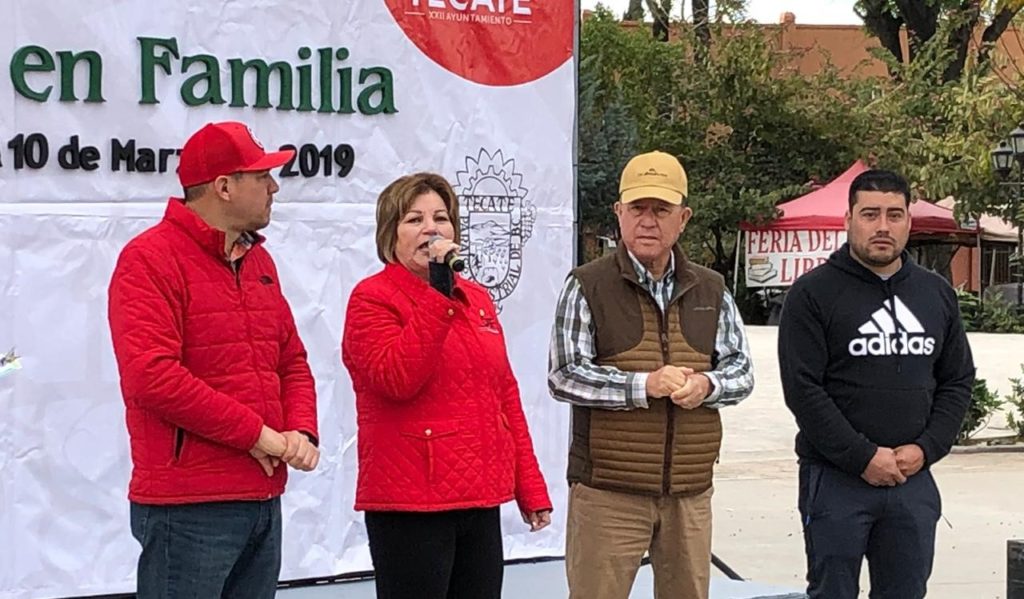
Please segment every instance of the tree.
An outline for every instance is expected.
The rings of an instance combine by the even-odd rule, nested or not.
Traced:
[[[581,216],[585,225],[614,230],[609,208],[616,195],[619,171],[631,153],[614,153],[620,138],[632,144],[632,136],[610,133],[611,126],[635,130],[635,151],[663,150],[679,157],[688,173],[691,205],[696,213],[683,238],[690,257],[727,275],[731,273],[737,248],[739,223],[774,217],[776,202],[798,194],[810,177],[829,178],[844,169],[856,154],[848,142],[870,117],[850,110],[851,95],[830,93],[829,87],[839,80],[835,73],[811,81],[781,67],[779,56],[757,26],[710,24],[711,42],[715,50],[705,61],[694,61],[696,38],[690,31],[665,44],[644,31],[625,31],[610,16],[600,14],[584,23],[581,39]],[[584,199],[583,187],[593,191]],[[587,212],[593,201],[596,212]]]
[[[708,59],[710,52],[711,39],[710,22],[710,0],[692,0],[692,15],[694,34],[696,39],[695,50],[695,56],[698,62],[705,63]]]
[[[629,5],[623,16],[623,20],[643,22],[644,16],[643,0],[630,0]]]
[[[647,7],[651,14],[653,19],[652,30],[652,35],[654,39],[661,41],[668,41],[670,29],[670,17],[672,6],[672,0],[646,0]]]
[[[995,181],[989,163],[989,150],[1021,113],[1019,102],[1012,99],[1018,85],[993,66],[992,50],[1024,6],[1024,0],[858,0],[856,7],[868,31],[880,40],[892,81],[864,95],[878,114],[871,152],[886,166],[899,170],[911,180],[919,197],[933,201],[954,195],[961,215],[999,214],[1007,216],[1011,206]],[[923,247],[923,261],[943,265],[941,271],[949,278],[948,263],[953,249],[947,246]],[[904,57],[899,37],[901,28],[906,27],[909,53]],[[980,40],[971,39],[980,31]]]
[[[598,236],[616,237],[616,225],[611,208],[617,198],[619,173],[636,150],[637,129],[635,120],[628,114],[620,87],[605,88],[600,85],[600,55],[590,55],[581,60],[579,72],[579,158],[577,171],[578,207],[580,230],[581,256],[584,262],[598,256]]]
[[[672,96],[671,75],[681,57],[673,52],[673,46],[660,43],[646,31],[627,31],[605,10],[599,9],[592,18],[584,22],[580,40],[581,56],[579,71],[579,104],[578,211],[580,219],[581,256],[585,261],[596,256],[597,236],[618,237],[617,226],[611,208],[617,198],[619,174],[629,158],[640,151],[638,146],[642,127],[648,130],[664,111],[662,98]]]
[[[951,53],[943,71],[942,82],[958,80],[966,64],[973,34],[978,28],[982,29],[981,41],[977,49],[976,60],[983,65],[988,63],[992,48],[1024,6],[1024,0],[858,0],[854,8],[870,33],[879,39],[882,46],[898,63],[913,62],[926,44],[934,40]],[[900,40],[900,30],[905,26],[908,37],[909,55],[904,56]]]
[[[863,156],[872,158],[879,166],[899,171],[910,180],[918,198],[935,201],[954,195],[960,214],[977,216],[983,213],[1007,215],[1008,203],[992,173],[989,152],[993,146],[1024,114],[1024,108],[987,64],[968,60],[956,79],[948,80],[950,60],[956,60],[957,50],[949,47],[942,35],[938,34],[918,47],[913,61],[902,63],[888,57],[889,79],[852,80],[843,88],[867,119],[862,119],[859,145]]]
[[[799,194],[812,175],[830,177],[846,167],[854,156],[845,130],[857,121],[843,114],[848,111],[842,100],[817,83],[782,69],[774,50],[759,28],[741,25],[726,32],[720,27],[714,29],[713,43],[715,51],[706,65],[691,65],[679,78],[681,89],[676,93],[679,117],[664,132],[659,144],[676,148],[691,176],[691,201],[695,214],[688,236],[691,254],[725,275],[731,273],[738,248],[737,224],[774,217],[776,203]]]

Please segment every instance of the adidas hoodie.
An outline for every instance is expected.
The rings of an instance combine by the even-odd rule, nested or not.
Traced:
[[[799,278],[786,296],[778,333],[778,354],[785,401],[797,420],[796,452],[801,459],[828,463],[859,477],[880,446],[892,448],[911,443],[921,446],[927,468],[950,452],[969,404],[975,370],[954,291],[941,277],[916,265],[904,251],[902,268],[886,281],[853,259],[845,244],[824,264]]]

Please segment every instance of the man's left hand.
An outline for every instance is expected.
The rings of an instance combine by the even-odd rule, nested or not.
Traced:
[[[705,399],[709,394],[711,389],[711,383],[706,375],[699,373],[688,375],[685,385],[670,395],[671,400],[680,407],[686,409],[692,409],[701,406]]]
[[[306,471],[311,471],[316,468],[319,460],[319,450],[309,439],[305,434],[298,431],[288,431],[283,433],[287,443],[286,449],[280,459],[297,470]]]
[[[909,477],[919,472],[923,468],[925,459],[922,448],[914,443],[897,447],[894,450],[899,470],[905,477]]]

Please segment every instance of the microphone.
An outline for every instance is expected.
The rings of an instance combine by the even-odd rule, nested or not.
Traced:
[[[450,250],[444,257],[443,262],[454,272],[462,272],[465,268],[465,262],[456,250]],[[430,239],[429,243],[432,243],[438,240],[442,240],[447,239],[440,235],[433,235]]]

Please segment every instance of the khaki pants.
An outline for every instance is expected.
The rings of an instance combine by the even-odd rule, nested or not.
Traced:
[[[711,503],[713,489],[691,497],[656,497],[600,490],[577,483],[570,488],[566,542],[566,567],[571,599],[628,599],[638,569],[645,552],[649,552],[654,577],[655,599],[707,599],[709,594],[712,526]]]

